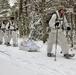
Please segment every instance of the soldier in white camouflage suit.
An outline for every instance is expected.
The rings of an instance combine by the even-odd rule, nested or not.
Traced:
[[[49,22],[49,27],[51,28],[51,32],[49,33],[49,37],[47,47],[47,56],[50,57],[55,56],[52,52],[52,47],[54,43],[55,45],[55,41],[57,44],[56,40],[57,38],[61,46],[62,50],[63,53],[65,58],[69,59],[69,58],[74,56],[74,54],[69,54],[69,48],[68,43],[63,30],[62,28],[62,24],[63,26],[66,30],[70,30],[71,29],[68,24],[66,18],[64,14],[64,6],[60,5],[62,6],[59,6],[57,12],[56,10],[56,14],[53,14],[52,17]],[[56,37],[56,35],[57,33],[58,37]],[[57,31],[57,27],[58,29],[58,34]],[[56,18],[58,18],[57,20],[56,22]]]
[[[3,37],[4,39],[5,44],[7,40],[6,34],[5,36],[6,32],[5,34],[6,28],[6,20],[4,18],[3,20],[0,24],[0,44],[4,43],[3,42]]]
[[[8,22],[6,26],[6,30],[8,34],[7,44],[5,45],[10,46],[11,45],[10,42],[11,42],[11,38],[12,38],[13,44],[14,47],[18,46],[18,42],[17,38],[18,40],[17,35],[18,27],[14,20],[14,17],[11,17],[9,22]]]

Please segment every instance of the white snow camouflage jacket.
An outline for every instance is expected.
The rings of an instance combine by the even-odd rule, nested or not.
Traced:
[[[56,11],[57,15],[55,14],[52,15],[52,17],[49,22],[49,26],[51,29],[55,29],[56,17],[58,16],[59,25],[60,29],[63,23],[64,28],[67,29],[65,28],[69,26],[65,16],[64,16],[64,20],[62,20],[63,18],[60,18],[58,11]],[[62,21],[59,21],[60,20]]]
[[[8,29],[12,30],[18,28],[17,24],[14,22],[13,21],[13,25],[11,21],[9,21],[6,26],[6,30],[10,30]],[[10,26],[10,28],[7,27]]]

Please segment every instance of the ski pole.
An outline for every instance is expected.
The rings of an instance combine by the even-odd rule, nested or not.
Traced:
[[[73,44],[73,15],[72,17],[73,13],[71,11],[71,50],[72,52]]]

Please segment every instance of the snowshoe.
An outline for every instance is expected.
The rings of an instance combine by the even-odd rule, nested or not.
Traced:
[[[1,46],[2,42],[0,42],[0,44]]]
[[[54,53],[47,53],[47,56],[50,57],[55,57]]]
[[[64,56],[66,59],[70,59],[70,58],[75,56],[74,52],[73,54],[64,54]]]

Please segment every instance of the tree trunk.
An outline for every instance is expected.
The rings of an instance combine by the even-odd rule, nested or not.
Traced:
[[[43,33],[42,37],[44,34],[46,35],[42,38],[44,44],[46,42],[47,38],[47,33],[45,34],[46,30],[46,25],[45,20],[46,20],[44,11],[45,9],[45,4],[46,0],[42,0],[42,7],[40,8],[42,8],[41,12],[42,22],[43,29]]]
[[[25,23],[26,27],[25,25],[25,30],[27,37],[29,34],[29,22],[28,13],[27,9],[29,8],[26,6],[28,3],[27,4],[28,0],[25,1],[25,7],[26,5],[25,10]]]
[[[23,31],[22,22],[22,11],[23,9],[22,8],[23,0],[20,0],[19,7],[19,29],[20,37],[24,36],[23,35]]]
[[[46,32],[46,28],[45,19],[45,13],[44,12],[45,8],[45,4],[46,0],[42,0],[42,20],[43,32],[44,34]]]
[[[76,2],[74,5],[74,18],[75,30],[75,37],[76,35]]]
[[[74,18],[75,30],[74,42],[74,47],[76,50],[76,2],[74,5]]]

